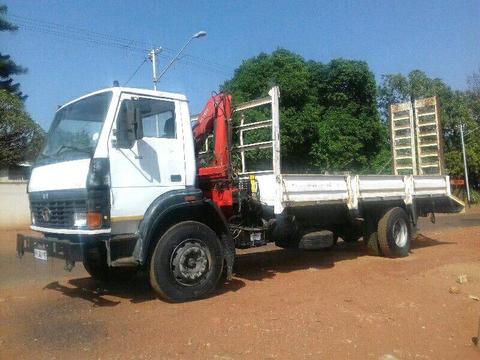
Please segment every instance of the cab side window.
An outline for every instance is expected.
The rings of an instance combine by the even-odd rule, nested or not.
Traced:
[[[174,112],[172,111],[165,111],[159,113],[142,116],[143,129],[144,133],[144,137],[171,138],[176,138],[176,130]]]
[[[175,106],[174,102],[161,100],[149,99],[139,99],[140,111],[140,115],[142,120],[144,137],[169,138],[176,138]]]
[[[134,100],[132,103],[139,115],[141,119],[143,127],[143,137],[164,138],[169,138],[171,139],[176,138],[176,130],[175,107],[175,103],[171,101],[152,99],[140,98]]]

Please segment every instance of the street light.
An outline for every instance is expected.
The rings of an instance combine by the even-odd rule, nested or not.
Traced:
[[[464,124],[460,124],[460,131],[462,150],[464,166],[464,173],[465,181],[467,196],[467,200],[469,207],[471,201],[469,185],[468,169],[467,162],[465,146],[464,137],[472,133],[480,128],[480,125],[464,134],[463,130],[465,125]]]
[[[191,37],[194,38],[199,38],[207,35],[206,31],[200,31],[196,33]]]
[[[169,63],[161,72],[159,76],[156,79],[156,83],[166,72],[171,66],[180,56],[193,39],[195,39],[203,37],[207,35],[206,31],[199,31],[191,36],[189,39],[170,62]]]

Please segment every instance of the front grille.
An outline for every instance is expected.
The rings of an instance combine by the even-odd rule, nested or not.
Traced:
[[[74,224],[74,212],[81,212],[85,213],[87,210],[86,200],[68,200],[64,201],[31,201],[31,208],[35,221],[35,225],[44,227],[59,228],[71,228]]]

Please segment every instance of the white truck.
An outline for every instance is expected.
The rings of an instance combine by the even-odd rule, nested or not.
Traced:
[[[374,254],[392,257],[407,256],[417,217],[436,212],[459,212],[464,205],[451,195],[448,176],[322,175],[282,174],[280,165],[279,88],[271,88],[268,97],[239,105],[232,111],[229,96],[221,94],[211,99],[196,121],[194,131],[186,97],[179,94],[132,88],[114,87],[94,92],[74,100],[59,108],[51,125],[45,145],[34,166],[28,187],[33,229],[39,236],[19,234],[17,240],[17,255],[22,256],[26,250],[40,260],[56,257],[65,258],[67,269],[71,269],[76,261],[81,261],[92,277],[103,280],[130,275],[140,268],[147,271],[152,288],[164,298],[174,301],[185,301],[204,297],[216,287],[223,274],[231,278],[236,248],[259,246],[272,241],[282,248],[298,247],[302,235],[314,231],[327,230],[333,244],[339,236],[345,241],[357,241],[362,236],[366,245]],[[245,160],[248,152],[255,149],[271,149],[272,168],[248,172]],[[271,110],[271,119],[231,124],[232,114],[263,106]],[[245,144],[245,133],[271,128],[271,140]],[[200,147],[212,132],[215,143],[213,164]],[[241,159],[239,169],[234,169],[229,159],[234,152]],[[232,145],[232,132],[236,132],[240,144]]]

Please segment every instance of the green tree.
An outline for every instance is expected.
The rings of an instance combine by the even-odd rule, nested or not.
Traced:
[[[390,104],[428,97],[437,96],[440,104],[440,117],[443,133],[445,165],[447,173],[454,176],[463,176],[463,168],[459,129],[460,124],[465,124],[467,129],[473,129],[479,125],[479,118],[474,116],[480,109],[479,92],[475,92],[473,85],[469,92],[456,91],[452,89],[440,79],[428,77],[423,71],[413,70],[406,76],[399,74],[390,74],[382,76],[382,82],[378,89],[379,97],[378,101],[383,120],[388,123],[388,111]],[[467,140],[466,150],[469,169],[473,178],[479,179],[480,171],[480,155],[479,151],[480,137],[471,136]],[[471,80],[472,85],[476,80]]]
[[[26,97],[20,90],[20,85],[13,80],[12,75],[17,75],[25,73],[27,70],[23,67],[18,65],[11,59],[10,55],[0,53],[0,90],[5,90],[17,96],[22,99]],[[5,16],[7,12],[7,5],[0,5],[0,32],[5,31],[14,32],[19,28],[7,20],[6,21]]]
[[[474,71],[467,79],[468,88],[467,93],[470,112],[471,110],[471,115],[476,122],[480,124],[480,67],[478,71]]]
[[[18,164],[19,162],[31,160],[35,157],[42,145],[44,133],[39,125],[33,122],[29,115],[25,111],[23,102],[16,96],[4,90],[0,90],[0,167]]]
[[[270,54],[263,53],[245,61],[236,69],[232,79],[224,83],[221,90],[233,93],[235,101],[241,102],[265,96],[272,85],[279,85],[281,92],[281,118],[282,167],[284,171],[292,172],[305,171],[372,171],[380,167],[379,154],[384,158],[387,144],[386,132],[380,121],[376,105],[376,86],[374,77],[365,62],[341,59],[336,59],[327,64],[314,61],[305,61],[301,56],[284,49],[279,49]]]

